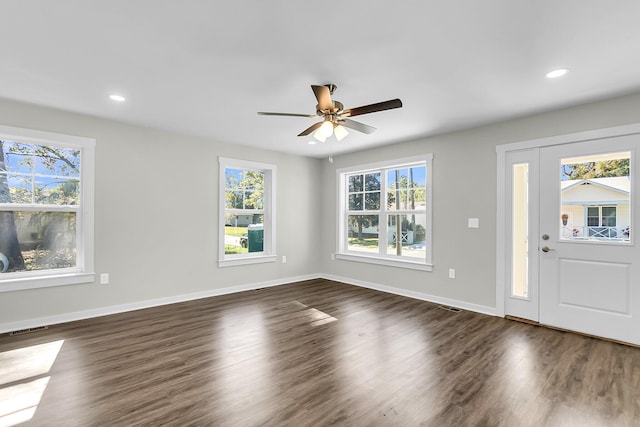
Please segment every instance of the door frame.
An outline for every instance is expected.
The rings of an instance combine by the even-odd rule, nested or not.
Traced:
[[[497,200],[496,225],[496,316],[504,317],[506,310],[506,300],[505,295],[507,285],[510,279],[509,275],[511,255],[506,249],[510,246],[509,240],[510,234],[507,226],[509,223],[507,215],[511,211],[511,207],[507,205],[507,198],[505,194],[509,184],[506,180],[506,153],[512,151],[545,147],[620,136],[640,134],[640,123],[632,124],[548,137],[505,144],[496,146],[497,158]],[[534,286],[539,286],[535,282]]]

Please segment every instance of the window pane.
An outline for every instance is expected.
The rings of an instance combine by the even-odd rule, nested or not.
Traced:
[[[379,240],[378,236],[379,232],[378,215],[348,215],[348,250],[375,253],[379,253]]]
[[[387,254],[413,258],[425,258],[426,228],[426,214],[416,214],[414,215],[389,215],[388,220]]]
[[[33,146],[31,145],[23,144],[10,141],[0,141],[2,152],[4,159],[4,165],[0,161],[0,171],[5,170],[9,172],[30,173],[32,172],[33,162]]]
[[[615,227],[616,225],[616,207],[612,207],[604,206],[606,207],[602,207],[602,225],[606,227]]]
[[[363,191],[363,175],[351,175],[348,180],[349,186],[349,192],[359,192]]]
[[[349,210],[354,211],[359,210],[363,210],[363,195],[361,194],[350,194],[349,197]]]
[[[589,226],[598,226],[600,225],[600,221],[599,208],[597,207],[588,207],[587,210],[587,222]]]
[[[225,215],[225,254],[235,254],[253,252],[263,252],[263,242],[264,232],[263,228],[264,216],[260,214],[230,215]]]
[[[39,174],[79,178],[80,166],[80,154],[79,150],[36,145],[34,147],[35,164],[34,173]]]
[[[608,240],[629,243],[630,227],[631,212],[630,195],[631,185],[630,180],[631,152],[615,152],[561,159],[560,168],[561,198],[560,227],[562,239],[581,240]]]
[[[52,178],[48,177],[37,177],[35,184],[35,198],[34,202],[38,204],[65,205],[79,205],[79,181],[76,179]]]
[[[368,210],[379,210],[380,206],[380,195],[379,191],[374,193],[365,193],[365,209]]]
[[[76,266],[76,214],[72,212],[6,212],[0,212],[0,222],[2,226],[1,245],[6,251],[5,255],[9,260],[9,267],[8,272],[37,270],[67,268]]]
[[[26,176],[13,174],[0,174],[0,203],[29,204],[33,203],[32,181],[31,176]]]
[[[381,176],[379,172],[378,173],[368,174],[365,177],[365,190],[368,191],[373,191],[380,190],[381,186],[380,177]]]

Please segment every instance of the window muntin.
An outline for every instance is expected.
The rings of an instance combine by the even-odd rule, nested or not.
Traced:
[[[400,160],[382,164],[344,169],[337,172],[340,184],[338,254],[339,259],[352,256],[378,259],[394,265],[430,270],[431,253],[431,207],[429,201],[431,190],[431,155],[425,157]],[[415,267],[417,263],[424,267]]]
[[[0,291],[15,290],[93,281],[93,162],[95,140],[30,130],[0,126]]]
[[[221,237],[219,265],[225,266],[255,262],[275,261],[273,192],[276,166],[233,159],[220,158],[220,193],[224,198],[221,202]]]

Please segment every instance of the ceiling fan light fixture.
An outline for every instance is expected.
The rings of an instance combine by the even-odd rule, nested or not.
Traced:
[[[319,129],[313,133],[313,137],[319,141],[321,142],[325,142],[327,138],[328,137],[325,137]]]
[[[322,123],[322,124],[318,130],[318,132],[324,136],[326,138],[330,137],[333,133],[333,124],[331,121],[327,120]]]
[[[349,133],[348,132],[344,126],[337,124],[334,128],[334,133],[337,140],[340,141],[346,137]]]

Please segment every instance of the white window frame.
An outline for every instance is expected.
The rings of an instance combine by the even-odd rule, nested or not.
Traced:
[[[432,271],[433,267],[432,260],[432,223],[433,153],[428,153],[424,155],[343,168],[337,169],[337,216],[336,259],[360,262],[426,271]],[[367,254],[348,250],[348,222],[347,218],[348,212],[346,198],[347,187],[346,176],[360,172],[364,174],[376,171],[413,166],[426,165],[426,227],[425,256],[423,260],[384,254]],[[383,176],[381,182],[380,211],[374,211],[372,215],[379,215],[379,236],[387,236],[387,214],[404,214],[394,210],[387,210],[386,177]],[[370,213],[363,210],[363,214]]]
[[[0,274],[0,292],[95,282],[94,263],[94,187],[95,139],[0,125],[0,139],[23,143],[76,149],[81,151],[80,178],[80,206],[76,213],[76,267],[55,269]],[[43,206],[35,205],[17,205],[12,209],[7,209],[12,205],[3,205],[4,210],[12,210],[41,211]],[[55,210],[47,207],[47,211]]]
[[[219,157],[219,236],[218,267],[225,267],[260,263],[275,262],[277,257],[276,252],[276,238],[275,203],[276,173],[277,169],[275,165],[231,158]],[[253,170],[263,171],[264,177],[263,223],[264,243],[262,252],[238,254],[225,254],[225,227],[226,195],[225,168]]]

